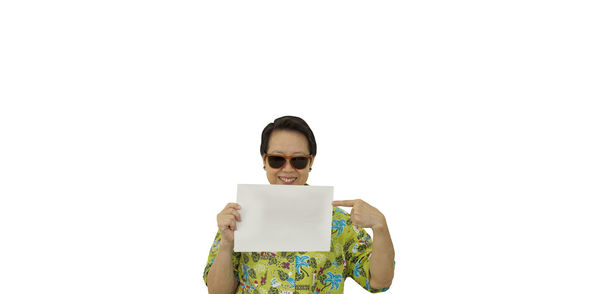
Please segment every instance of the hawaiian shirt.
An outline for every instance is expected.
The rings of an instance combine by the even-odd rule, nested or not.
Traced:
[[[354,279],[360,286],[372,293],[384,292],[388,288],[374,289],[369,286],[369,276],[370,257],[372,250],[372,239],[364,229],[358,229],[353,225],[348,213],[337,207],[333,207],[332,216],[332,243],[330,252],[234,252],[232,259],[235,277],[240,283],[235,293],[270,294],[308,294],[327,293],[338,294],[343,293],[344,282],[347,277]],[[221,238],[220,230],[218,231],[209,253],[208,260],[204,272],[204,278],[205,284],[211,266],[218,251]]]

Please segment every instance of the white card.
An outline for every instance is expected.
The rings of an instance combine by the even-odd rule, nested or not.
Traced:
[[[332,215],[333,187],[329,186],[272,185],[260,185],[238,184],[237,197],[237,203],[241,205],[240,213],[242,221],[237,223],[237,229],[234,233],[234,252],[258,252],[265,251],[269,252],[290,251],[330,251]]]

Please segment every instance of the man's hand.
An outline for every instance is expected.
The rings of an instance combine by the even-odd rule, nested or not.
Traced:
[[[331,205],[337,206],[348,207],[352,207],[351,214],[351,219],[354,225],[360,228],[370,228],[375,229],[387,227],[385,216],[376,208],[372,206],[366,202],[360,199],[354,200],[341,200],[333,201]]]
[[[217,221],[218,227],[221,232],[222,240],[222,244],[233,248],[234,238],[234,232],[237,228],[236,221],[241,221],[240,212],[236,211],[241,209],[240,205],[236,203],[228,203],[225,207],[217,216]]]

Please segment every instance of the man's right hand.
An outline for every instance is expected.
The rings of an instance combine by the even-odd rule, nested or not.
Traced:
[[[236,221],[241,222],[241,217],[239,212],[237,211],[241,209],[241,207],[238,203],[228,203],[225,207],[217,216],[217,221],[218,227],[221,233],[222,238],[221,245],[233,248],[234,240],[234,232],[237,228]]]

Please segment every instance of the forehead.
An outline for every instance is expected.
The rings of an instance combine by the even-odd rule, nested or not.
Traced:
[[[270,139],[267,152],[270,153],[278,153],[291,154],[298,153],[309,154],[308,141],[305,136],[301,133],[296,131],[288,130],[276,130],[272,132]]]

